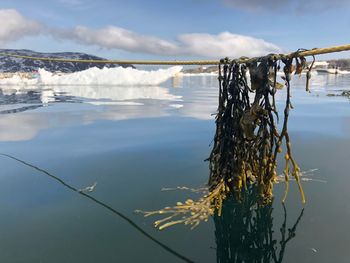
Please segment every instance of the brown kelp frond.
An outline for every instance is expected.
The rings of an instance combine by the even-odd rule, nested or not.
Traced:
[[[283,171],[285,187],[285,191],[282,202],[286,200],[289,189],[290,177],[296,181],[300,194],[302,202],[305,203],[305,196],[301,184],[301,170],[293,156],[288,128],[289,112],[293,107],[291,103],[291,90],[290,83],[292,74],[300,74],[307,66],[305,58],[298,56],[298,50],[294,56],[282,57],[279,61],[274,54],[244,63],[234,60],[222,59],[219,68],[219,95],[216,119],[216,130],[211,153],[208,159],[210,172],[208,183],[209,193],[197,201],[187,200],[184,204],[179,203],[174,207],[169,207],[153,212],[144,212],[145,216],[160,214],[168,215],[167,217],[155,222],[155,226],[161,229],[181,223],[194,227],[198,225],[200,221],[206,221],[209,215],[213,215],[217,210],[217,215],[221,215],[222,203],[228,194],[232,194],[237,201],[242,200],[248,188],[253,185],[257,188],[257,200],[262,206],[271,203],[273,198],[273,185],[278,181],[277,168],[277,156],[284,151],[285,163]],[[283,77],[286,96],[283,114],[283,121],[279,127],[279,114],[276,106],[275,93],[284,86],[277,82],[277,72],[281,70],[282,63]],[[308,83],[313,62],[308,68],[307,75],[307,91],[309,88]]]
[[[229,189],[222,179],[222,181],[217,184],[217,186],[205,195],[196,201],[189,199],[183,203],[179,202],[173,207],[166,207],[163,209],[155,211],[143,211],[137,210],[134,212],[142,213],[146,217],[154,215],[163,215],[166,217],[153,223],[160,230],[177,224],[181,224],[190,225],[192,229],[196,227],[202,221],[207,221],[209,216],[213,215],[216,210],[220,216],[223,202],[229,193]]]
[[[289,178],[293,177],[297,183],[300,193],[302,202],[306,201],[300,182],[300,169],[293,157],[288,129],[289,110],[293,108],[290,99],[291,95],[290,84],[292,73],[299,74],[306,68],[305,58],[285,58],[280,61],[275,60],[273,54],[256,61],[244,64],[233,61],[229,63],[225,60],[222,61],[219,79],[220,84],[218,113],[216,117],[216,133],[214,139],[214,145],[209,159],[210,169],[209,186],[214,188],[218,181],[224,180],[232,193],[239,199],[242,192],[250,183],[256,183],[259,190],[259,197],[262,203],[267,203],[271,202],[273,185],[277,179],[277,155],[283,151],[282,146],[286,144],[285,157],[284,179],[286,187],[283,201],[286,199],[289,187]],[[282,84],[277,82],[277,73],[280,69],[280,63],[284,64],[283,68],[286,93],[283,124],[279,132],[277,124],[279,120],[275,100],[275,94],[277,90],[282,88]],[[248,70],[250,75],[250,83],[247,78]],[[294,60],[296,64],[292,65]]]

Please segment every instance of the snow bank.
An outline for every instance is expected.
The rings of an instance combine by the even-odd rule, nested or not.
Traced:
[[[125,86],[138,85],[149,86],[158,85],[166,81],[182,70],[182,66],[175,66],[167,69],[161,69],[153,71],[140,70],[136,69],[119,67],[115,68],[104,68],[100,69],[95,67],[86,70],[73,73],[63,74],[58,74],[49,72],[43,69],[39,69],[38,77],[33,79],[22,78],[16,75],[10,78],[6,78],[0,79],[0,85],[44,85],[42,86],[51,85],[68,85],[72,86],[81,85],[127,85]]]

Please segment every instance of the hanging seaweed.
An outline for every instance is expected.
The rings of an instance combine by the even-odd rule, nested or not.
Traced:
[[[292,154],[292,147],[288,130],[289,111],[293,108],[291,102],[291,88],[290,83],[292,74],[300,74],[307,66],[306,59],[299,55],[300,49],[291,56],[270,55],[252,60],[246,59],[234,60],[224,59],[219,62],[219,93],[218,108],[216,118],[216,131],[212,151],[208,159],[210,174],[208,182],[208,193],[196,201],[188,200],[184,203],[178,202],[175,207],[167,207],[158,211],[144,212],[145,216],[157,214],[164,214],[168,217],[155,222],[155,226],[161,229],[177,224],[183,223],[194,227],[217,211],[217,216],[221,215],[223,202],[229,195],[233,195],[238,202],[243,192],[247,191],[248,187],[254,185],[258,190],[258,202],[263,205],[271,203],[273,195],[273,187],[277,180],[277,155],[284,152],[285,165],[283,170],[285,186],[285,191],[282,202],[286,200],[289,188],[289,181],[291,177],[296,181],[303,204],[306,200],[300,181],[301,170]],[[276,105],[275,95],[277,90],[285,87],[286,95],[281,128],[278,130],[279,114]],[[306,73],[306,90],[309,91],[309,81],[311,74],[312,62]],[[283,65],[282,78],[284,85],[277,81],[277,74]]]
[[[296,180],[301,194],[302,202],[306,202],[300,183],[299,175],[300,169],[292,155],[290,139],[288,131],[288,123],[289,111],[292,107],[290,100],[290,86],[291,74],[296,69],[296,73],[301,73],[302,67],[301,62],[297,59],[297,67],[293,67],[292,58],[281,59],[284,64],[283,70],[286,89],[286,99],[282,129],[279,133],[277,127],[278,115],[275,102],[276,89],[282,86],[276,81],[279,62],[270,57],[266,57],[260,60],[244,64],[240,64],[234,61],[228,64],[223,61],[223,73],[219,77],[220,81],[219,102],[218,113],[216,119],[216,131],[213,149],[209,158],[210,166],[209,188],[214,190],[221,181],[239,200],[242,189],[246,189],[248,184],[256,183],[258,187],[260,200],[264,203],[269,203],[271,199],[273,186],[277,175],[277,165],[276,160],[278,153],[282,153],[282,143],[285,142],[286,148],[285,158],[286,162],[284,171],[286,186],[283,202],[287,197],[290,173]],[[248,87],[247,68],[250,74],[250,85]],[[250,99],[250,94],[254,94],[253,100]]]

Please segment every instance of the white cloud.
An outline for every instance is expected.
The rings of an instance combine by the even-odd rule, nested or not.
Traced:
[[[31,35],[35,35],[39,33],[41,29],[41,25],[37,22],[26,18],[20,14],[20,13],[13,9],[0,9],[0,19],[1,23],[0,30],[0,44],[2,45],[7,43],[13,41],[17,40],[25,36]]]
[[[161,55],[174,54],[178,47],[174,44],[162,39],[155,37],[142,35],[126,29],[114,26],[110,26],[97,30],[81,26],[78,26],[73,29],[64,29],[62,30],[54,29],[50,31],[55,37],[73,40],[81,44],[96,45],[103,48],[112,49],[119,49],[127,51],[142,53],[159,54]]]
[[[111,26],[100,29],[90,29],[86,27],[78,26],[73,29],[53,30],[51,32],[55,37],[67,39],[75,41],[81,44],[90,45],[95,45],[102,48],[113,49],[119,49],[132,52],[162,55],[192,55],[218,58],[226,56],[236,57],[241,56],[254,56],[263,55],[269,53],[276,53],[282,51],[279,47],[264,40],[242,35],[234,34],[228,32],[224,32],[217,35],[193,33],[194,34],[183,34],[178,36],[176,41],[172,42],[156,37],[142,35],[119,27]]]
[[[179,36],[178,40],[180,43],[180,50],[182,50],[187,54],[211,57],[223,57],[228,56],[232,57],[249,56],[257,56],[264,55],[270,53],[278,53],[282,50],[277,46],[264,40],[242,35],[234,34],[228,32],[224,32],[217,35],[207,34],[184,34]]]
[[[160,55],[190,55],[217,58],[228,56],[232,57],[247,56],[257,56],[269,53],[277,53],[281,51],[279,47],[264,40],[242,35],[234,34],[227,32],[223,32],[219,34],[204,34],[202,33],[184,34],[177,36],[176,41],[170,41],[153,36],[140,34],[120,27],[110,26],[98,29],[94,29],[82,26],[77,26],[74,28],[65,28],[61,29],[57,28],[49,27],[44,28],[42,24],[36,21],[28,19],[13,9],[0,9],[0,21],[2,21],[0,28],[0,45],[8,43],[29,35],[45,34],[50,35],[58,39],[74,41],[83,45],[94,45],[100,48],[113,49],[117,49],[137,53]],[[78,0],[60,0],[63,1],[71,1],[75,3],[81,2]]]

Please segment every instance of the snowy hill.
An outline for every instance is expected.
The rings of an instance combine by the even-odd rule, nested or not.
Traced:
[[[131,65],[114,65],[108,64],[86,63],[59,62],[43,61],[11,57],[9,57],[0,55],[0,72],[31,72],[36,71],[40,68],[44,69],[47,71],[54,72],[61,71],[59,72],[70,73],[85,70],[92,67],[99,67],[97,68],[109,67],[111,68],[120,66],[125,67],[134,67]],[[50,57],[70,59],[98,60],[105,60],[99,57],[83,53],[70,52],[52,53],[42,53],[29,50],[3,49],[0,49],[0,53],[6,53],[20,55],[40,57]]]

